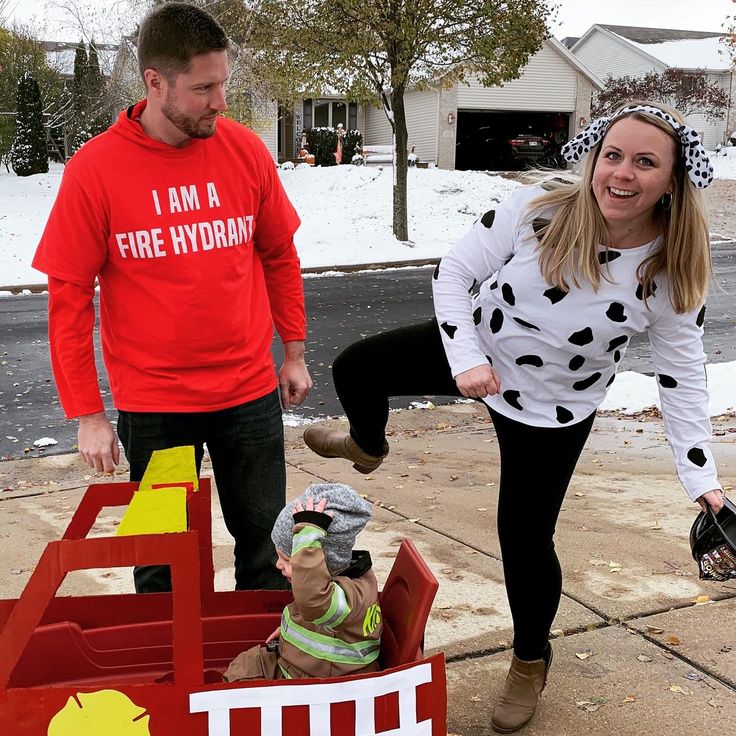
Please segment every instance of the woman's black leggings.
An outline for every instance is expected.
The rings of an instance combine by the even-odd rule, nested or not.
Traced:
[[[542,659],[546,651],[549,633],[561,596],[561,571],[553,539],[559,511],[576,464],[592,427],[595,413],[579,423],[559,428],[544,428],[525,425],[490,410],[500,450],[500,484],[497,522],[507,592],[514,623],[514,652],[522,660]],[[388,398],[392,396],[460,395],[448,365],[436,320],[430,321],[386,332],[354,343],[343,351],[333,363],[333,378],[338,395],[348,418],[352,437],[365,452],[378,456],[382,454],[388,415]]]

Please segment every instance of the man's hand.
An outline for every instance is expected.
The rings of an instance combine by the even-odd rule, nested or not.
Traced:
[[[718,490],[709,491],[699,497],[697,501],[705,512],[709,505],[713,510],[714,513],[718,513],[722,508],[724,504],[724,495],[722,491],[718,489]]]
[[[112,473],[120,460],[120,455],[117,436],[110,423],[103,412],[79,417],[78,442],[78,447],[80,454],[88,466],[99,472]]]
[[[311,390],[313,383],[304,360],[304,342],[298,341],[284,343],[284,361],[279,372],[279,382],[281,401],[284,410],[302,403]]]
[[[460,373],[455,378],[457,387],[462,395],[469,398],[481,399],[487,396],[496,394],[500,389],[500,380],[494,369],[490,365],[486,364],[475,367]]]

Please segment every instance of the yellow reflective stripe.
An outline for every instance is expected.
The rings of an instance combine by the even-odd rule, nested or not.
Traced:
[[[324,635],[309,630],[291,621],[288,607],[283,611],[281,632],[282,638],[301,651],[316,658],[335,663],[358,665],[363,666],[373,662],[378,659],[380,648],[380,640],[364,640],[353,643],[349,643],[337,638]]]
[[[334,628],[340,625],[351,612],[346,595],[344,591],[339,584],[333,581],[333,591],[329,608],[324,615],[319,618],[314,620],[314,624]]]
[[[325,531],[317,527],[307,526],[294,535],[292,541],[292,556],[296,555],[301,550],[307,548],[322,548],[322,541],[326,535]]]

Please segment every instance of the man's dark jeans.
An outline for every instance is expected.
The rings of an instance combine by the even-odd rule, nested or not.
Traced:
[[[259,399],[220,411],[196,413],[147,413],[119,411],[118,433],[130,465],[130,481],[140,481],[153,451],[177,446],[194,445],[198,473],[206,443],[211,459],[218,493],[225,523],[234,540],[236,589],[284,589],[285,581],[274,565],[274,548],[270,536],[274,521],[285,504],[286,479],[282,414],[277,390]],[[172,587],[169,567],[148,566],[136,568],[134,575],[136,589],[139,593],[169,591]]]

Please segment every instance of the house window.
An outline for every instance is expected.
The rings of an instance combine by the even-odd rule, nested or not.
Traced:
[[[304,120],[304,128],[308,129],[312,127],[330,127],[335,128],[341,123],[345,129],[354,129],[357,125],[357,103],[347,103],[342,100],[332,100],[320,99],[314,100],[308,99],[303,102]]]
[[[313,115],[313,127],[330,127],[330,112],[331,102],[326,100],[315,100],[313,103],[314,110]]]

